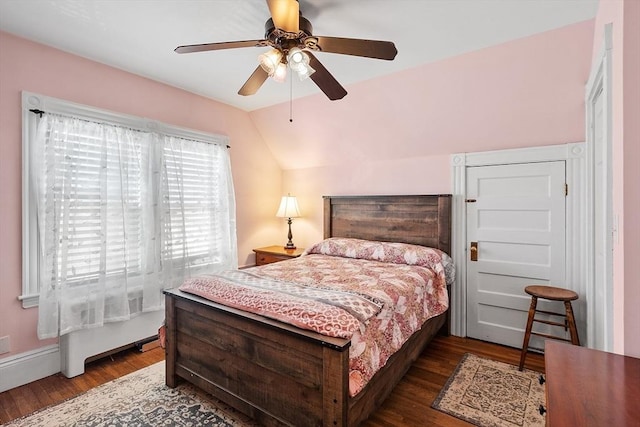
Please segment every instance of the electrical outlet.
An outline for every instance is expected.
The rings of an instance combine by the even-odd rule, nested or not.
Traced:
[[[0,354],[2,354],[10,352],[10,337],[8,336],[3,336],[5,337],[0,337]]]

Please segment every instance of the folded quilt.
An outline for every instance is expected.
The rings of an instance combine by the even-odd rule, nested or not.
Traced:
[[[343,338],[350,338],[361,323],[378,314],[382,308],[382,303],[371,297],[348,290],[331,288],[331,283],[325,283],[321,287],[258,276],[250,271],[242,270],[234,270],[215,275],[206,275],[186,280],[179,289],[231,307],[262,315],[329,336]]]

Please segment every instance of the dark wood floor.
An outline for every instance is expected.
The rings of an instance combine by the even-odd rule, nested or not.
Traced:
[[[437,336],[432,342],[383,404],[363,425],[368,427],[409,426],[431,425],[436,426],[469,426],[470,424],[432,409],[430,405],[442,388],[464,354],[468,352],[496,360],[517,365],[519,360],[519,350],[465,338]],[[164,359],[164,354],[160,347],[141,354],[133,348],[87,364],[85,374],[71,379],[66,378],[60,373],[5,392],[0,393],[0,424],[31,413],[39,409],[61,402],[97,386]],[[544,373],[544,357],[537,354],[528,354],[526,367]]]
[[[433,409],[430,406],[465,353],[471,353],[491,359],[515,365],[519,364],[520,350],[466,338],[436,336],[383,404],[363,425],[367,427],[402,426],[470,426],[471,424]],[[537,371],[544,372],[544,359],[542,355],[529,353],[526,360],[525,368]]]

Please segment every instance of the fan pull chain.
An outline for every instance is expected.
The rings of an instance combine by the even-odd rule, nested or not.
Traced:
[[[292,98],[293,84],[293,80],[292,73],[289,73],[290,87],[290,116],[289,120],[291,124],[293,122],[292,115]]]

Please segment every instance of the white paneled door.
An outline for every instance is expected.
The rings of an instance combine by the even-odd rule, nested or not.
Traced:
[[[530,298],[524,291],[525,286],[532,284],[547,284],[562,287],[565,281],[565,200],[566,194],[564,161],[472,167],[467,167],[467,201],[467,336],[514,347],[521,348]],[[563,306],[541,301],[537,307],[562,313]],[[542,348],[542,343],[534,336],[531,343],[532,347]],[[561,331],[553,330],[556,335]]]

